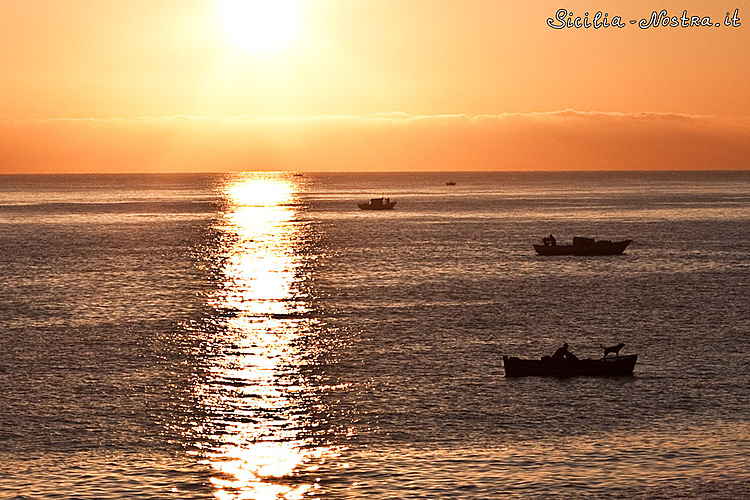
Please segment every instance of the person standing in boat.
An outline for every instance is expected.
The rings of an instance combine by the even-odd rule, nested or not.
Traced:
[[[550,233],[549,240],[551,246],[556,246],[556,241],[555,237],[551,234]]]

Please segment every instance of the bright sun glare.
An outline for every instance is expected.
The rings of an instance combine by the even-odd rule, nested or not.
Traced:
[[[288,46],[298,33],[300,21],[299,6],[295,0],[222,0],[220,4],[220,12],[221,20],[228,38],[235,44],[250,53],[261,54],[272,52]]]

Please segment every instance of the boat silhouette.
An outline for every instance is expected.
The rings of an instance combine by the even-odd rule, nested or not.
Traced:
[[[390,210],[394,208],[396,201],[392,201],[387,197],[382,197],[378,198],[373,198],[367,203],[359,203],[358,205],[360,209],[365,210]]]
[[[557,245],[554,238],[543,238],[543,244],[534,244],[535,251],[540,255],[548,256],[571,255],[580,256],[603,255],[620,255],[633,240],[626,240],[613,242],[608,240],[597,241],[593,238],[573,237],[573,245]]]
[[[619,376],[632,375],[637,359],[637,354],[600,359],[583,359],[571,361],[567,360],[558,361],[546,356],[540,360],[531,360],[515,357],[503,356],[503,360],[506,377],[541,376],[549,376],[563,378],[577,376]]]

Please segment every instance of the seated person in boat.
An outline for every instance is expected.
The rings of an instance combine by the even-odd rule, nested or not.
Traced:
[[[552,361],[557,363],[565,361],[569,362],[573,362],[578,361],[578,357],[568,350],[568,344],[564,343],[562,347],[557,349],[552,357]]]
[[[556,246],[556,241],[555,237],[551,234],[549,236],[542,239],[543,244],[546,246]]]

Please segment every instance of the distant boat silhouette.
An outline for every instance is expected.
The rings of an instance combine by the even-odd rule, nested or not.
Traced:
[[[575,361],[567,361],[557,362],[546,356],[540,360],[529,360],[516,357],[503,356],[503,360],[506,377],[539,376],[551,376],[560,378],[578,376],[617,376],[632,375],[637,359],[637,354],[616,357],[611,357],[603,359],[583,359]]]
[[[391,201],[390,198],[382,197],[378,198],[372,198],[369,203],[359,203],[358,205],[360,209],[365,210],[390,210],[394,208],[396,201]]]
[[[449,186],[455,186],[456,184],[457,183],[453,181],[450,181],[446,182],[446,185]]]
[[[577,256],[612,255],[620,255],[633,240],[626,240],[614,242],[606,240],[597,241],[592,238],[574,237],[572,245],[556,245],[554,239],[547,238],[543,238],[543,244],[534,244],[534,249],[538,254],[546,256],[572,255]]]

